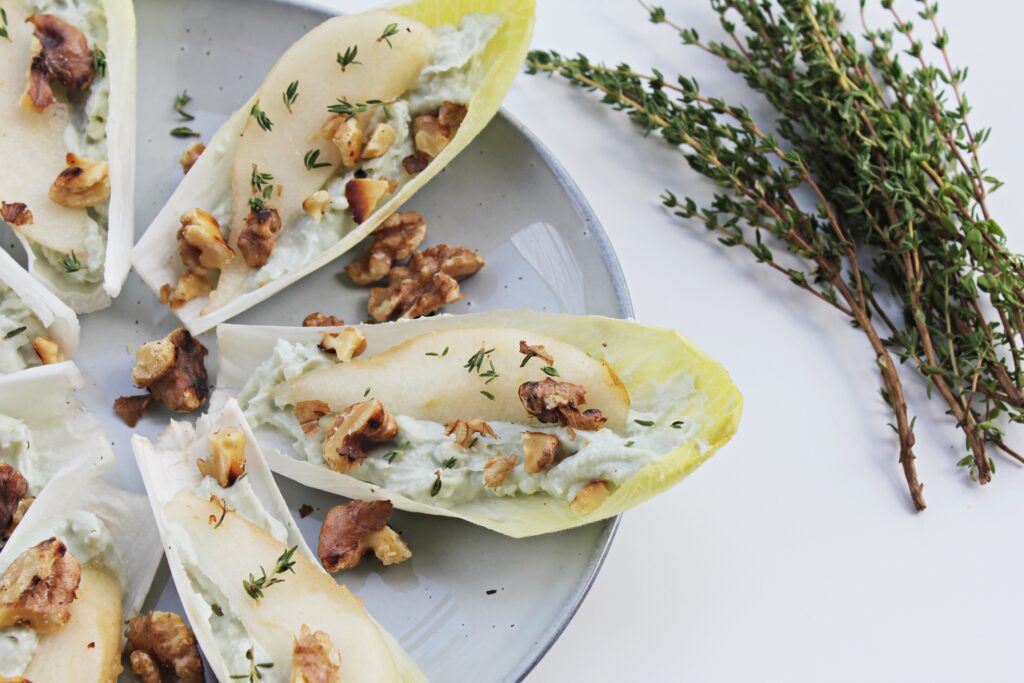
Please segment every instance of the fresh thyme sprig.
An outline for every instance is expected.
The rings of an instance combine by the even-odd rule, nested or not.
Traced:
[[[274,664],[272,662],[262,663],[255,663],[254,648],[249,648],[244,656],[249,661],[250,669],[249,673],[231,675],[230,679],[247,680],[251,683],[262,680],[262,674],[261,669],[273,668]]]
[[[387,104],[392,104],[395,100],[390,100],[386,101],[378,99],[370,99],[363,102],[359,102],[351,103],[345,100],[338,99],[336,103],[328,106],[328,112],[344,116],[347,121],[358,114],[367,112],[373,107],[380,105],[385,105],[385,111]]]
[[[250,109],[250,115],[254,118],[261,129],[267,132],[271,132],[273,127],[273,123],[269,116],[259,107],[259,103],[257,100]]]
[[[355,65],[361,65],[362,63],[356,60],[358,49],[357,44],[347,47],[344,53],[337,53],[336,61],[340,66],[342,72],[345,72],[348,66]]]
[[[381,35],[377,38],[377,42],[385,41],[389,47],[393,48],[390,38],[398,34],[399,32],[399,28],[397,23],[391,23],[386,26]]]
[[[98,47],[93,49],[93,63],[94,69],[98,75],[103,76],[107,75],[107,62],[105,52]],[[4,10],[0,9],[0,13]]]
[[[298,97],[299,80],[295,80],[290,83],[282,94],[282,99],[289,113],[292,113],[292,105],[294,105]]]
[[[470,373],[476,372],[477,374],[481,374],[482,366],[485,359],[495,350],[494,348],[488,349],[481,348],[471,356],[463,367]]]
[[[0,38],[6,39],[9,41],[11,41],[9,34],[8,23],[8,19],[7,14],[4,8],[0,8]]]
[[[66,273],[74,273],[80,271],[82,267],[81,263],[74,251],[72,251],[61,260],[61,265]]]
[[[274,187],[273,183],[274,177],[271,173],[259,171],[257,165],[253,163],[251,174],[251,188],[254,193],[261,196],[265,200],[269,200],[273,195]]]
[[[185,107],[191,102],[192,98],[188,93],[187,90],[183,90],[180,94],[176,96],[172,109],[181,116],[183,120],[187,120],[190,121],[195,119],[195,116],[186,111],[185,112]]]
[[[261,576],[257,578],[250,572],[248,579],[242,581],[244,590],[253,600],[258,600],[264,597],[264,591],[274,585],[282,583],[286,580],[278,576],[287,572],[294,572],[294,566],[295,562],[292,558],[298,546],[294,546],[285,551],[277,560],[269,577],[264,568],[260,566]]]
[[[971,129],[962,85],[967,71],[953,67],[947,51],[948,35],[937,23],[937,4],[920,0],[918,16],[929,35],[919,37],[913,24],[902,19],[891,0],[879,0],[894,22],[884,31],[868,28],[862,14],[864,53],[833,2],[806,0],[712,1],[728,40],[705,42],[696,31],[672,23],[663,8],[645,6],[651,22],[668,27],[685,43],[721,59],[777,110],[776,134],[768,133],[746,109],[704,94],[695,80],[684,75],[671,80],[657,70],[642,74],[626,64],[609,67],[554,52],[532,51],[527,60],[528,71],[556,73],[587,90],[597,91],[605,102],[683,151],[690,166],[721,189],[707,205],[666,191],[661,200],[678,218],[708,228],[725,247],[739,247],[798,287],[833,307],[864,333],[881,374],[883,398],[892,410],[901,463],[915,507],[924,510],[925,502],[914,462],[914,422],[908,415],[898,364],[908,363],[922,375],[930,397],[936,391],[963,436],[969,455],[959,461],[982,484],[990,480],[994,464],[987,450],[991,446],[1024,463],[1024,458],[1005,443],[998,418],[1024,424],[1024,259],[1006,249],[1004,234],[990,212],[986,198],[1001,185],[980,165],[979,150],[989,131]],[[800,265],[780,264],[771,247],[785,249]],[[936,50],[938,67],[927,61],[925,42]]]
[[[389,464],[393,463],[397,458],[404,454],[410,445],[409,442],[405,441],[400,444],[395,448],[387,452],[384,457]]]

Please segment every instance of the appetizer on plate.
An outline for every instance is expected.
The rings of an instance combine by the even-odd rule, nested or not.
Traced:
[[[175,583],[197,638],[218,681],[246,678],[255,670],[264,682],[332,680],[373,683],[426,681],[425,677],[394,639],[367,614],[360,600],[325,572],[302,538],[236,402],[228,400],[222,410],[202,417],[195,426],[173,421],[155,444],[136,434],[131,443],[150,498]],[[311,672],[319,669],[332,677],[316,678]]]
[[[0,154],[0,221],[11,225],[28,254],[29,270],[78,313],[107,307],[118,294],[129,270],[133,223],[135,117],[135,25],[131,0],[10,0],[4,3],[6,40],[0,41]]]
[[[72,362],[34,368],[0,377],[0,548],[18,525],[27,510],[52,481],[66,471],[86,466],[90,468],[104,468],[112,463],[114,458],[110,442],[96,418],[84,411],[73,393],[83,382],[80,372]]]
[[[330,19],[306,34],[281,57],[254,96],[221,127],[134,249],[132,262],[139,274],[195,335],[247,309],[342,254],[370,234],[469,143],[491,119],[521,65],[532,32],[533,0],[481,0],[465,3],[424,0],[415,3]]]
[[[79,334],[79,324],[74,312],[22,268],[5,251],[0,251],[0,376],[31,367],[59,362],[71,357],[77,349]]]
[[[145,496],[126,492],[99,480],[97,470],[84,467],[72,470],[53,481],[28,512],[0,555],[0,679],[39,683],[110,683],[122,672],[123,623],[140,609],[162,556],[158,534]]]
[[[220,368],[213,404],[235,395],[275,471],[312,487],[357,499],[388,499],[399,509],[457,517],[518,538],[561,530],[613,516],[669,488],[691,472],[732,436],[740,418],[742,399],[724,369],[676,333],[609,318],[517,311],[498,312],[350,327],[298,328],[221,325],[218,329]]]

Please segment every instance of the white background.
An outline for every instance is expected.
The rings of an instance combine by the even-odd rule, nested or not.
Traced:
[[[572,681],[862,681],[1021,680],[1021,641],[1024,498],[1024,470],[1002,457],[993,483],[981,489],[954,466],[962,447],[937,401],[928,403],[916,380],[907,374],[912,411],[917,415],[918,465],[930,509],[917,515],[910,506],[867,342],[834,313],[739,252],[728,252],[696,228],[666,215],[656,200],[663,188],[705,196],[707,189],[678,154],[657,138],[642,139],[620,115],[561,81],[523,75],[506,101],[507,109],[529,126],[566,166],[594,207],[620,257],[640,322],[678,329],[727,366],[746,398],[745,414],[737,438],[681,486],[625,515],[604,569],[575,620],[528,680],[532,683]],[[950,30],[955,61],[971,66],[967,88],[976,126],[995,127],[982,161],[1008,185],[992,198],[992,207],[1016,250],[1024,251],[1021,121],[1020,28],[1024,23],[1024,5],[994,0],[944,2],[940,17]],[[666,27],[649,25],[640,6],[628,0],[540,0],[534,45],[603,60],[696,75],[706,92],[745,102],[761,113],[768,112],[737,78],[692,48],[681,47]],[[718,35],[707,0],[676,0],[665,5],[676,22],[697,27],[705,38]],[[1008,441],[1024,447],[1024,429],[1016,428]],[[917,3],[896,1],[908,16]]]

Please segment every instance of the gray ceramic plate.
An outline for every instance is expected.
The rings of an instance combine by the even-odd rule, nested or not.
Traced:
[[[564,533],[517,541],[454,520],[397,513],[393,525],[403,532],[415,554],[411,561],[384,571],[372,560],[342,577],[434,680],[447,683],[520,680],[533,667],[572,617],[597,572],[615,530],[614,519]],[[410,206],[428,219],[428,245],[445,242],[478,248],[487,259],[487,268],[465,284],[466,299],[448,308],[449,312],[516,307],[628,317],[632,310],[619,267],[604,234],[576,187],[539,143],[508,115],[500,115],[454,163],[419,194]],[[138,0],[139,88],[138,167],[136,221],[140,235],[181,178],[177,158],[188,142],[172,138],[167,131],[180,124],[170,108],[176,94],[187,88],[197,120],[189,123],[208,139],[228,114],[251,94],[279,54],[324,17],[311,10],[252,0]],[[118,454],[118,474],[128,488],[143,488],[128,446],[130,431],[109,409],[115,396],[132,393],[129,376],[135,346],[176,328],[176,321],[133,273],[121,297],[110,309],[83,317],[82,344],[76,359],[89,381],[83,398],[104,421]],[[297,324],[314,309],[359,321],[365,317],[366,290],[355,288],[338,278],[341,262],[314,274],[231,322]],[[338,499],[279,478],[285,496],[294,511],[306,503],[316,510],[299,524],[314,548],[322,516]],[[177,596],[164,568],[154,588],[156,606],[177,610]],[[167,424],[168,414],[150,414],[136,429],[151,438]],[[213,337],[202,339],[211,349],[210,368],[217,367]]]

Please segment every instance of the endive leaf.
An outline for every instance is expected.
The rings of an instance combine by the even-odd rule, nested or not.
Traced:
[[[271,469],[308,486],[357,499],[383,498],[408,511],[457,517],[516,538],[563,530],[616,515],[672,487],[701,464],[734,435],[742,410],[742,397],[724,369],[677,333],[610,318],[532,312],[524,310],[429,318],[378,325],[359,326],[367,338],[367,354],[371,356],[420,335],[439,330],[502,327],[550,336],[572,345],[608,364],[626,387],[635,410],[659,416],[648,428],[675,442],[679,433],[672,423],[692,425],[695,429],[682,443],[644,467],[613,493],[596,511],[583,517],[572,512],[566,502],[544,494],[510,497],[488,497],[450,508],[420,502],[306,461],[292,451],[290,438],[264,427],[256,431]],[[326,329],[221,325],[218,329],[220,367],[214,404],[238,394],[260,363],[269,357],[278,339],[315,344]],[[457,406],[462,396],[454,394],[447,399]]]
[[[423,0],[389,7],[388,10],[431,26],[458,24],[469,13],[498,13],[504,22],[482,55],[482,79],[468,104],[468,114],[450,143],[424,170],[402,186],[360,224],[337,243],[300,268],[265,283],[256,289],[216,303],[214,308],[209,297],[200,297],[177,309],[175,313],[194,334],[201,333],[247,309],[337,258],[355,246],[440,171],[480,133],[497,111],[524,59],[532,33],[534,14],[534,0],[487,0],[456,2],[441,0]],[[156,293],[165,284],[174,284],[184,272],[175,239],[181,215],[195,207],[213,208],[230,188],[232,166],[238,139],[258,98],[254,94],[217,132],[196,164],[175,191],[133,250],[133,264],[144,281]]]
[[[5,251],[0,251],[0,280],[13,291],[44,326],[48,335],[56,341],[65,358],[71,359],[77,349],[79,338],[79,325],[76,314],[56,296],[28,273]]]

